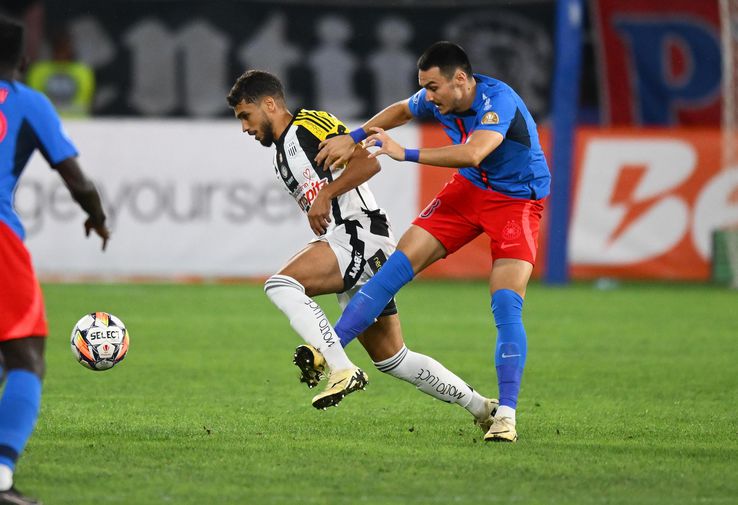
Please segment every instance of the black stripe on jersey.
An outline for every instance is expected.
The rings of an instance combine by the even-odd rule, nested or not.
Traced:
[[[322,130],[327,133],[332,130],[331,129],[327,127],[322,123],[313,117],[309,116],[302,115],[297,117],[296,121],[306,121],[314,125]]]
[[[506,139],[519,143],[528,148],[531,148],[530,136],[528,132],[527,125],[520,109],[516,109],[516,112],[505,136]]]
[[[344,284],[342,293],[354,287],[360,278],[363,271],[366,265],[365,250],[365,244],[358,236],[358,229],[360,225],[356,220],[346,220],[343,224],[347,234],[349,235],[349,242],[351,249],[352,260],[344,273],[343,278]]]
[[[359,187],[355,188],[355,189],[362,202],[363,206],[361,210],[370,218],[370,232],[376,235],[380,235],[385,237],[389,237],[389,224],[386,217],[379,209],[371,210],[371,211],[367,209],[367,205],[360,191]]]
[[[296,137],[299,145],[305,154],[311,165],[320,178],[326,178],[330,181],[332,181],[333,177],[330,169],[316,164],[315,159],[319,150],[320,139],[306,128],[300,125],[296,125]]]
[[[311,118],[316,122],[322,125],[325,129],[330,130],[336,125],[327,119],[319,116],[316,112],[312,111],[301,110],[300,115],[302,118],[304,114],[306,119]]]
[[[329,182],[333,182],[333,175],[329,169],[318,165],[315,161],[319,148],[320,140],[307,129],[297,124],[296,136],[298,141],[306,156],[320,179],[326,178]],[[331,203],[333,220],[336,225],[341,225],[344,221],[338,203],[338,199],[334,198]]]
[[[368,208],[368,207],[363,197],[359,188],[360,187],[356,187],[355,190],[357,193],[362,202],[363,206],[364,209]]]
[[[362,212],[370,219],[370,233],[381,236],[389,237],[389,224],[385,214],[383,214],[379,208],[371,211],[362,208]]]
[[[322,124],[317,121],[313,118],[306,116],[300,116],[296,118],[296,121],[304,121],[309,122],[314,125],[318,128],[326,132],[326,133],[330,131],[330,129],[326,127]]]

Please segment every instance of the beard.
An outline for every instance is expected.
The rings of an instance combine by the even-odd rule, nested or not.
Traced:
[[[261,144],[266,147],[271,147],[274,141],[273,125],[269,119],[265,119],[261,125],[261,129],[264,133],[263,134],[263,138],[259,140]]]

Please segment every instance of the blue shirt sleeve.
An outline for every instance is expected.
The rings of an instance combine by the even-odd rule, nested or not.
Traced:
[[[505,136],[511,123],[514,118],[518,107],[514,97],[511,93],[503,92],[495,95],[485,104],[477,114],[476,119],[475,130],[486,130],[495,131]]]
[[[423,88],[409,98],[408,103],[412,115],[417,118],[425,118],[434,116],[433,107],[426,99],[426,90]]]
[[[33,106],[29,112],[27,118],[33,130],[38,141],[38,147],[49,164],[54,166],[68,158],[78,156],[78,151],[64,130],[59,117],[50,101],[44,95],[38,94],[38,98],[33,101]]]

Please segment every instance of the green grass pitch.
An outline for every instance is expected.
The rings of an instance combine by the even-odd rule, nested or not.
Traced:
[[[348,348],[349,355],[370,373],[368,390],[348,397],[338,408],[318,412],[309,405],[313,392],[298,383],[291,357],[298,338],[256,285],[44,285],[51,332],[42,412],[35,433],[17,469],[17,487],[49,504],[486,504],[738,504],[738,293],[706,286],[629,284],[602,292],[583,284],[560,289],[531,285],[524,312],[530,347],[518,413],[518,444],[485,444],[467,412],[455,405],[445,405],[374,369],[357,341]],[[496,380],[490,358],[495,334],[484,283],[416,282],[403,289],[398,300],[408,346],[434,356],[484,394],[496,395]],[[69,332],[79,316],[99,309],[121,316],[131,332],[131,349],[125,361],[108,372],[92,372],[75,363],[69,348]],[[339,314],[333,296],[319,299],[334,319]]]

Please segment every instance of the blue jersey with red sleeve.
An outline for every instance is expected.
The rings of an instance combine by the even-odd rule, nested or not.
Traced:
[[[459,173],[478,187],[489,188],[512,197],[540,200],[549,194],[551,176],[539,140],[536,125],[523,101],[510,86],[499,80],[480,74],[474,74],[476,85],[476,95],[470,110],[459,114],[441,114],[436,106],[426,100],[426,90],[422,89],[409,99],[410,110],[415,117],[424,118],[434,117],[445,126],[444,130],[454,144],[463,144],[475,130],[489,130],[499,132],[504,138],[501,144],[476,167],[459,168]]]
[[[24,229],[13,207],[13,196],[18,180],[34,150],[38,149],[50,165],[54,166],[68,158],[77,156],[77,150],[62,128],[61,122],[50,101],[42,94],[16,81],[0,80],[0,221],[8,225],[22,240],[25,236]]]

